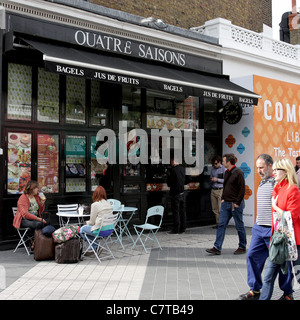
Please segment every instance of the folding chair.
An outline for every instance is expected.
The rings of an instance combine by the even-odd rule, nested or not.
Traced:
[[[69,217],[68,214],[72,215],[77,214],[78,214],[78,220],[80,217],[79,218],[78,208],[78,204],[65,204],[59,205],[58,203],[57,208],[58,211],[57,214],[59,218],[59,224],[61,227],[69,224],[70,219],[75,217]],[[64,218],[66,218],[66,223],[64,222]],[[79,219],[78,222],[79,224]]]
[[[117,238],[117,239],[122,247],[123,250],[125,250],[124,246],[123,245],[121,236],[123,229],[124,224],[128,221],[125,219],[123,219],[122,214],[119,210],[121,207],[121,201],[120,201],[116,199],[107,199],[107,200],[111,205],[113,207],[113,211],[119,213],[119,217],[117,223],[116,222],[115,232],[114,232]]]
[[[136,246],[137,242],[140,241],[146,253],[148,253],[146,246],[145,246],[147,241],[149,240],[157,243],[159,248],[162,250],[161,246],[156,236],[156,234],[160,227],[162,222],[164,210],[163,206],[157,205],[159,206],[154,206],[148,209],[147,212],[145,223],[141,225],[133,225],[135,230],[137,234],[137,238],[134,243],[132,249]],[[159,216],[159,222],[157,225],[151,224],[148,222],[150,218],[155,216]],[[145,237],[145,240],[143,242],[142,237]]]
[[[98,235],[94,236],[83,232],[85,238],[88,243],[87,249],[83,252],[82,257],[86,254],[87,251],[92,250],[97,259],[101,264],[101,260],[108,258],[112,258],[115,259],[114,255],[109,247],[107,242],[110,238],[113,232],[118,219],[119,213],[115,214],[106,214],[102,217],[102,221],[101,226],[99,229]],[[92,246],[96,244],[96,249]],[[99,256],[101,253],[101,259]]]
[[[29,256],[30,254],[30,253],[26,245],[26,242],[32,239],[32,237],[29,237],[27,234],[27,233],[30,229],[29,227],[25,228],[23,228],[19,227],[21,228],[16,228],[18,234],[20,238],[20,239],[14,251],[12,252],[16,252],[16,251],[19,247],[19,246],[23,245],[24,246],[26,251]],[[12,207],[13,216],[15,216],[15,215],[17,211],[17,207]]]

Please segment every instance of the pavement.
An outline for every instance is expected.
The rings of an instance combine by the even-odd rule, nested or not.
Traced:
[[[186,233],[178,235],[170,235],[164,231],[158,232],[158,238],[162,246],[162,250],[155,248],[146,254],[140,246],[133,250],[129,247],[123,251],[115,242],[111,247],[116,259],[104,260],[100,263],[94,256],[85,257],[83,261],[73,264],[58,264],[54,261],[35,261],[33,255],[28,256],[23,248],[19,248],[14,254],[12,250],[0,251],[0,300],[75,300],[79,301],[94,300],[124,301],[128,300],[151,301],[190,301],[205,300],[236,300],[239,295],[248,291],[247,279],[246,254],[238,255],[232,253],[237,249],[238,241],[237,230],[232,226],[228,226],[221,255],[217,256],[208,254],[205,249],[212,247],[215,240],[216,230],[209,226],[186,229]],[[276,281],[272,300],[277,300],[282,294]],[[246,228],[248,246],[251,240],[251,228]],[[294,294],[295,300],[300,300],[300,295],[298,289]]]

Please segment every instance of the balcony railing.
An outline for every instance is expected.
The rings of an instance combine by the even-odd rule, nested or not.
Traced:
[[[247,29],[233,25],[230,21],[220,18],[219,18],[205,22],[205,25],[191,28],[191,30],[206,35],[214,37],[219,39],[219,43],[224,47],[232,48],[237,50],[244,51],[266,57],[268,58],[292,63],[300,66],[300,45],[293,45],[274,39],[270,31],[266,27],[263,33],[257,33]]]

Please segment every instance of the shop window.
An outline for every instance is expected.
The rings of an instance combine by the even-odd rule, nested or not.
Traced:
[[[32,67],[20,64],[8,63],[8,96],[7,115],[7,119],[14,120],[31,121],[32,117]]]
[[[86,90],[85,79],[68,76],[67,78],[66,91],[66,122],[70,124],[85,124],[85,111],[86,113],[85,100],[86,102],[85,96]]]
[[[99,147],[95,136],[91,136],[91,147],[90,151],[91,163],[91,191],[93,191],[98,187],[96,186],[100,185],[104,187],[106,191],[110,191],[112,187],[113,183],[112,174],[112,167],[109,163],[105,163],[101,164],[97,159],[97,148]]]
[[[38,102],[37,117],[38,121],[43,122],[48,122],[59,123],[59,75],[53,73],[47,72],[43,69],[39,68],[38,71]]]
[[[23,193],[24,188],[26,184],[31,178],[31,155],[32,135],[29,133],[12,132],[8,132],[8,155],[7,178],[7,194],[16,194]]]
[[[152,144],[151,138],[149,141],[149,163],[146,167],[146,191],[150,192],[159,191],[165,191],[169,189],[166,183],[167,175],[169,170],[169,166],[162,163],[163,152],[169,152],[170,156],[172,152],[175,156],[182,154],[181,163],[185,166],[184,151],[184,147],[183,143],[188,143],[183,141],[183,131],[188,130],[194,133],[199,129],[199,100],[197,97],[189,96],[168,94],[152,90],[147,90],[147,96],[146,100],[147,106],[147,128],[150,133],[150,129],[166,129],[170,131],[177,129],[181,131],[181,139],[168,138],[168,139],[160,138],[159,146],[155,148]],[[188,189],[199,189],[198,176],[185,187]],[[190,147],[192,155],[195,156],[196,142],[196,137],[193,133]]]
[[[127,86],[123,86],[122,97],[122,120],[126,120],[128,128],[141,128],[141,89],[139,88]]]
[[[199,127],[198,118],[199,106],[197,97],[187,96],[177,96],[168,94],[164,94],[151,90],[147,90],[147,128],[151,129],[154,128],[161,129],[165,128],[169,130],[178,129],[182,130],[187,129],[191,129],[194,131]]]
[[[38,134],[37,139],[38,144],[37,149],[37,173],[39,186],[42,192],[47,193],[59,193],[59,135]]]
[[[108,127],[110,122],[110,114],[109,109],[107,109],[103,108],[101,104],[100,85],[101,85],[99,81],[91,81],[91,109],[90,120],[90,124],[94,126]]]
[[[68,135],[66,138],[65,153],[66,151],[66,164],[65,168],[66,172],[66,192],[86,192],[86,137],[82,136]]]
[[[218,112],[217,100],[208,99],[204,99],[204,127],[205,133],[217,134],[218,130]]]

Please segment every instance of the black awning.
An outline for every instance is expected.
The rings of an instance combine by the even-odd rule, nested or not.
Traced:
[[[24,39],[26,42],[39,51],[43,53],[43,58],[46,70],[57,73],[77,76],[123,84],[132,85],[169,92],[222,100],[257,105],[260,96],[231,82],[226,76],[202,74],[185,69],[179,70],[171,67],[167,67],[135,60],[132,60],[117,56],[110,56],[95,52],[86,51],[82,50]]]

